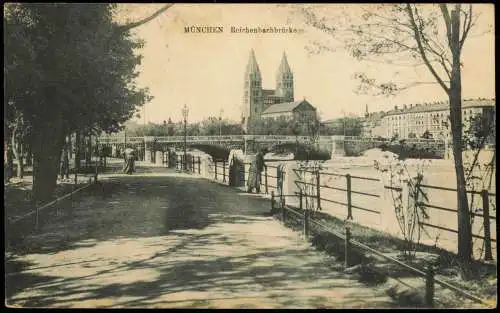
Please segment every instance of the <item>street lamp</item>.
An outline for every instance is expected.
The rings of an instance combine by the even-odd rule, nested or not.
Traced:
[[[342,110],[343,116],[343,134],[345,138],[346,135],[346,114],[344,110]]]
[[[219,136],[222,136],[222,119],[223,109],[220,110],[219,123]]]
[[[185,104],[182,110],[182,114],[184,119],[184,163],[183,161],[184,170],[186,170],[187,166],[186,162],[187,158],[187,119],[189,111],[189,110],[186,104]]]

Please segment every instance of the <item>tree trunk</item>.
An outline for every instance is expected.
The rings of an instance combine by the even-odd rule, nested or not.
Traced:
[[[24,175],[24,167],[23,154],[22,147],[23,145],[21,141],[20,143],[17,137],[17,126],[13,129],[12,136],[12,149],[15,157],[18,163],[17,170],[17,177],[22,179]]]
[[[91,166],[92,162],[92,143],[91,136],[90,134],[87,138],[86,136],[86,144],[85,148],[86,154],[85,160],[86,164],[86,167]]]
[[[55,138],[51,136],[45,136],[41,138],[38,138],[36,147],[33,152],[35,165],[33,176],[34,174],[33,197],[37,203],[44,203],[50,200],[52,197],[57,184],[57,179],[60,163],[61,153],[64,143],[63,136],[59,136],[59,138]]]
[[[75,135],[75,170],[77,171],[80,167],[80,153],[81,139],[80,132],[76,132]]]
[[[459,8],[455,8],[451,13],[451,48],[453,56],[453,60],[451,77],[449,94],[450,108],[450,116],[452,136],[454,160],[456,175],[457,190],[458,220],[458,255],[462,263],[462,277],[466,279],[470,277],[469,273],[472,254],[472,242],[470,216],[466,190],[466,182],[465,178],[462,154],[462,134],[461,85],[460,44],[459,39],[460,29]]]
[[[27,151],[26,156],[26,166],[32,166],[33,164],[32,160],[32,156],[31,147],[28,145],[26,148]]]
[[[72,153],[72,141],[71,134],[67,136],[67,140],[68,154],[69,159],[71,160],[73,156]]]

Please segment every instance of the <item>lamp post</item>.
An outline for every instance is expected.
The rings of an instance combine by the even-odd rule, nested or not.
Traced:
[[[187,155],[187,119],[189,110],[186,104],[185,104],[182,110],[182,114],[184,119],[184,160],[183,165],[185,171],[187,166],[187,163],[186,165]]]
[[[346,114],[344,110],[342,110],[343,116],[343,134],[345,138],[346,135]]]
[[[222,136],[222,119],[223,109],[220,110],[219,123],[219,136]]]

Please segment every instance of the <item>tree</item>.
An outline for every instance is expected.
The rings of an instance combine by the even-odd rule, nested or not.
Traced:
[[[462,106],[461,53],[471,30],[476,24],[478,16],[473,14],[475,5],[449,4],[429,5],[399,4],[369,6],[369,10],[362,6],[362,20],[344,25],[331,26],[332,16],[318,16],[313,8],[309,7],[300,8],[307,23],[322,30],[329,35],[337,36],[343,32],[345,46],[356,59],[363,60],[374,58],[396,65],[403,60],[411,60],[410,66],[425,66],[435,81],[416,81],[406,86],[393,82],[376,83],[374,79],[370,78],[365,73],[357,73],[356,77],[361,81],[361,86],[374,88],[381,93],[390,95],[413,86],[434,83],[438,83],[449,98],[453,150],[457,189],[458,217],[458,253],[463,265],[462,270],[463,277],[467,279],[472,253],[472,240],[469,219],[470,215],[467,198],[461,142],[462,130]],[[331,46],[319,44],[318,50],[324,49],[331,50]]]
[[[138,89],[135,85],[134,80],[138,74],[135,69],[142,59],[133,50],[143,47],[143,42],[131,39],[131,34],[127,31],[115,32],[119,26],[111,18],[116,5],[110,4],[46,4],[24,3],[6,5],[4,22],[5,42],[5,64],[4,69],[6,101],[13,103],[14,111],[23,116],[23,122],[31,131],[28,141],[34,155],[34,182],[33,191],[35,200],[44,201],[50,198],[56,185],[60,156],[65,137],[70,134],[76,132],[86,135],[99,133],[103,131],[110,133],[120,129],[123,122],[133,116],[139,106],[150,100],[147,89]]]
[[[336,119],[329,122],[329,126],[327,131],[328,135],[337,135],[356,136],[360,136],[362,132],[363,126],[362,118],[353,116],[347,116],[340,118]]]
[[[432,133],[429,132],[429,130],[426,130],[421,136],[421,138],[426,139],[432,139],[433,137]]]
[[[171,119],[172,118],[169,118],[167,124],[167,135],[169,136],[173,136],[174,134],[174,130],[173,123]]]

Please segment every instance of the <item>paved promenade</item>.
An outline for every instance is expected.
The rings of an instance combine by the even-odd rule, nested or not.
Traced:
[[[104,177],[101,189],[96,186],[84,192],[77,203],[63,207],[40,227],[38,232],[26,237],[19,247],[7,253],[8,261],[6,270],[7,304],[11,306],[32,307],[99,307],[122,308],[134,307],[155,308],[370,308],[393,307],[392,299],[376,286],[366,286],[340,271],[341,266],[312,248],[295,234],[269,215],[270,201],[204,179],[164,169],[140,169],[138,174]]]

